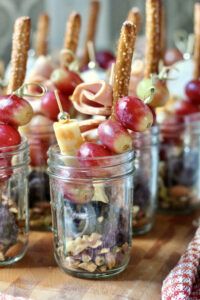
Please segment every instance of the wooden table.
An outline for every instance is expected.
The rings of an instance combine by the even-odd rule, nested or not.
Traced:
[[[26,255],[21,261],[10,267],[0,269],[0,291],[10,295],[26,297],[35,300],[127,300],[155,300],[160,299],[161,284],[163,280],[176,263],[186,247],[188,243],[192,238],[196,229],[192,224],[193,220],[200,216],[200,212],[197,212],[190,216],[180,216],[176,217],[170,216],[158,216],[153,230],[145,236],[134,238],[133,244],[132,257],[128,268],[121,274],[111,279],[101,280],[93,280],[77,279],[65,274],[58,269],[53,256],[52,237],[52,233],[35,232],[31,232],[29,249]]]

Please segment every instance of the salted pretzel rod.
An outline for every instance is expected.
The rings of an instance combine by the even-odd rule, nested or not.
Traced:
[[[198,79],[200,76],[200,3],[195,3],[194,8],[194,32],[195,36],[194,53],[194,73],[193,75],[194,79]]]
[[[166,19],[164,6],[163,5],[161,0],[160,5],[160,15],[161,21],[160,19],[161,24],[160,31],[160,46],[161,44],[160,53],[160,59],[164,59],[164,56],[166,48]]]
[[[96,32],[97,25],[99,13],[100,8],[100,4],[99,0],[92,0],[90,3],[90,8],[88,24],[87,29],[86,39],[84,47],[83,55],[81,63],[81,66],[83,66],[87,65],[89,61],[88,46],[88,42],[90,41],[94,43]]]
[[[69,65],[74,59],[74,55],[72,54],[75,54],[78,46],[80,32],[81,26],[81,18],[80,14],[76,12],[72,12],[70,15],[66,25],[66,30],[64,42],[64,48],[62,51],[62,59],[61,63],[62,65],[62,60],[64,64],[68,63]],[[64,51],[64,49],[68,50],[69,51]]]
[[[136,27],[132,22],[126,21],[125,21],[122,26],[122,27],[118,44],[116,60],[114,71],[113,94],[112,116],[114,116],[114,110],[117,100],[121,97],[126,96],[128,95],[129,83],[130,79],[131,71],[132,58],[134,50],[136,37]]]
[[[11,72],[7,90],[7,93],[11,93],[17,89],[23,84],[26,72],[26,67],[28,52],[30,45],[30,34],[31,22],[29,17],[19,17],[15,22],[12,43],[11,65]]]
[[[144,71],[145,78],[149,78],[151,74],[156,73],[158,73],[159,62],[160,58],[160,29],[161,25],[160,18],[160,1],[158,0],[146,0],[146,43],[145,64],[145,73]]]
[[[36,56],[45,55],[47,55],[48,51],[48,45],[47,41],[49,29],[49,21],[50,23],[49,16],[45,13],[44,13],[40,15],[38,19],[36,36],[35,43],[35,48]]]
[[[138,7],[132,7],[134,8],[130,9],[127,17],[127,21],[129,21],[136,25],[136,29],[137,33],[139,32],[141,28],[141,24],[142,20],[141,19],[141,15],[140,11]]]

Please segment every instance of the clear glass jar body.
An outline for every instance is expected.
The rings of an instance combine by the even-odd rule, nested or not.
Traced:
[[[28,141],[29,145],[30,153],[30,164],[28,180],[28,184],[29,190],[28,194],[30,210],[30,225],[31,229],[36,230],[51,230],[51,218],[50,197],[49,178],[47,172],[47,153],[49,148],[52,144],[56,143],[55,137],[53,129],[53,124],[50,120],[47,125],[28,125],[23,129],[23,133],[26,137]]]
[[[67,157],[60,155],[57,147],[54,146],[49,149],[49,168],[51,195],[55,257],[58,264],[64,271],[78,277],[87,278],[100,278],[109,277],[119,273],[125,269],[129,261],[131,248],[132,230],[131,210],[132,204],[133,182],[133,152],[102,158],[104,157],[87,160],[86,167],[82,167],[75,157]]]
[[[28,243],[28,234],[29,230],[28,221],[28,212],[27,181],[29,157],[27,141],[23,140],[21,144],[16,146],[0,148],[0,266],[8,265],[17,261],[22,258],[26,251]]]
[[[157,193],[158,171],[158,127],[155,126],[145,132],[141,133],[133,133],[133,140],[135,156],[135,171],[134,175],[133,216],[133,235],[143,234],[149,231],[152,227],[154,223],[155,218],[155,214],[157,206]]]
[[[185,118],[183,123],[177,123],[171,119],[167,125],[161,125],[160,134],[160,154],[159,177],[159,209],[165,212],[180,214],[189,213],[200,204],[200,114],[199,116],[199,120],[195,119],[195,115],[192,115]]]

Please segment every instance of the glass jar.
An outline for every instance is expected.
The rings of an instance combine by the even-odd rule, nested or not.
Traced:
[[[159,206],[160,210],[177,214],[184,213],[188,213],[200,204],[200,114],[195,114],[184,118],[182,123],[178,122],[175,118],[172,118],[160,126],[160,155],[159,178]],[[199,116],[199,121],[195,118]]]
[[[31,123],[25,127],[23,127],[23,133],[28,140],[30,151],[30,164],[28,180],[29,190],[28,194],[30,210],[30,225],[31,229],[36,230],[51,230],[51,218],[50,197],[49,178],[47,174],[47,153],[48,149],[52,144],[56,143],[55,137],[53,129],[53,122],[40,115],[41,123],[36,122],[36,124]],[[44,123],[43,118],[45,121]]]
[[[20,145],[0,148],[0,266],[8,265],[17,261],[22,258],[26,251],[28,242],[28,234],[29,230],[28,225],[28,211],[27,188],[27,181],[29,157],[27,142],[24,139]]]
[[[76,157],[69,157],[61,155],[57,146],[52,146],[49,151],[49,168],[51,195],[55,257],[58,264],[62,270],[75,276],[85,278],[100,278],[109,277],[119,273],[125,269],[129,261],[131,248],[132,230],[132,216],[131,212],[133,187],[133,152],[128,152],[124,154],[107,157],[99,157],[85,161],[80,165]]]
[[[150,129],[142,133],[133,133],[133,140],[135,155],[135,167],[134,180],[133,211],[133,235],[143,234],[151,230],[154,223],[155,218],[155,214],[157,206],[157,193],[158,171],[158,128],[159,127],[155,126]]]

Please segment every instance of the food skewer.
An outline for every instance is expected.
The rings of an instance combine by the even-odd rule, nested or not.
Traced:
[[[144,71],[145,78],[150,78],[151,74],[158,74],[159,69],[160,51],[160,28],[161,24],[160,19],[160,4],[159,0],[147,0],[146,3],[146,44],[145,65],[145,73]]]
[[[11,66],[11,72],[9,81],[7,89],[7,93],[10,93],[18,89],[23,83],[25,78],[26,70],[26,66],[28,54],[28,52],[30,45],[30,28],[31,24],[30,19],[29,17],[21,17],[16,20],[14,27],[13,40],[12,45]]]
[[[136,31],[138,34],[141,28],[141,24],[142,20],[141,19],[141,15],[140,11],[138,7],[134,7],[130,10],[129,11],[127,18],[127,21],[129,21],[133,23],[133,25],[134,23],[136,27]]]
[[[80,14],[76,12],[72,12],[69,17],[68,22],[67,20],[66,31],[65,36],[63,49],[61,51],[61,66],[65,66],[66,64],[70,64],[74,59],[77,49],[78,45],[80,32],[81,28],[81,18]]]
[[[88,23],[86,37],[86,39],[83,54],[81,63],[81,67],[82,67],[88,64],[89,60],[88,47],[88,43],[90,40],[94,44],[96,32],[98,19],[99,15],[100,8],[100,4],[99,0],[91,0],[90,5],[90,9]]]
[[[113,95],[112,116],[114,113],[114,108],[116,103],[119,98],[128,95],[129,84],[131,71],[131,67],[133,54],[136,38],[136,26],[132,23],[128,21],[126,21],[123,25],[118,45],[114,74],[113,89]]]
[[[36,36],[35,41],[35,49],[36,55],[37,57],[42,55],[46,56],[48,52],[48,44],[47,40],[48,38],[49,26],[50,20],[48,14],[44,13],[40,15],[38,19]]]

